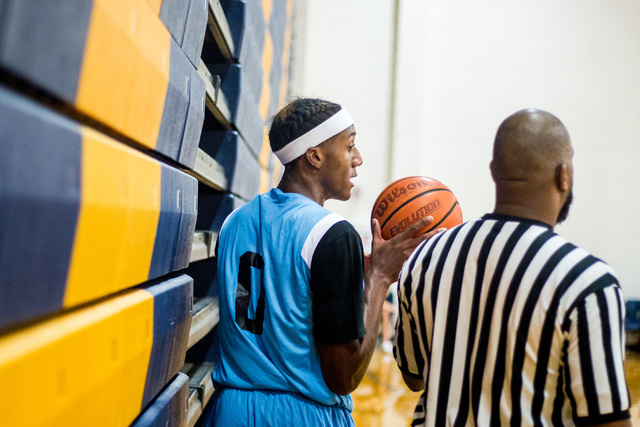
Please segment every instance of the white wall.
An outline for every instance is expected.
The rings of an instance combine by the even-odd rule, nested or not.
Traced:
[[[356,144],[364,158],[364,165],[358,169],[359,176],[353,180],[356,186],[348,203],[328,201],[327,207],[345,216],[365,235],[369,230],[369,217],[372,205],[380,190],[387,184],[384,174],[381,153],[386,153],[388,137],[389,91],[391,47],[391,28],[392,2],[385,0],[354,1],[350,0],[296,0],[296,19],[294,23],[291,78],[290,85],[293,95],[324,98],[341,104],[349,111],[356,121]]]
[[[575,199],[568,221],[555,230],[611,264],[617,271],[627,298],[640,298],[640,223],[635,217],[640,210],[640,193],[634,189],[640,178],[640,27],[640,3],[635,0],[492,0],[479,3],[469,0],[401,0],[396,114],[392,179],[415,174],[430,175],[446,183],[458,196],[466,219],[493,210],[494,194],[488,168],[494,131],[506,116],[524,107],[542,108],[556,114],[569,128],[575,151]],[[356,119],[357,141],[365,160],[356,183],[358,190],[349,202],[328,204],[329,208],[343,214],[361,229],[366,229],[372,201],[387,183],[386,162],[392,14],[393,0],[296,0],[307,7],[302,9],[304,36],[295,47],[293,88],[296,94],[323,97],[342,103]]]

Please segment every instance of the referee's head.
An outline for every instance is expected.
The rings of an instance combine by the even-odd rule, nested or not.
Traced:
[[[546,111],[535,109],[524,109],[513,114],[504,120],[498,129],[495,139],[491,167],[492,176],[496,184],[496,213],[507,213],[542,220],[552,226],[566,219],[572,198],[573,176],[573,150],[567,129],[557,117]]]

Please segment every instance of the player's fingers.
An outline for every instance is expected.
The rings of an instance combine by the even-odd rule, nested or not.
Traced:
[[[434,230],[433,230],[423,234],[420,236],[421,240],[426,240],[442,232],[447,230],[447,228],[439,228]]]
[[[377,241],[384,240],[384,239],[381,234],[381,228],[379,223],[377,219],[372,219],[371,225],[372,239],[377,242]]]
[[[416,222],[415,222],[402,233],[412,237],[417,237],[416,233],[427,226],[434,221],[433,217],[432,216],[428,216]]]

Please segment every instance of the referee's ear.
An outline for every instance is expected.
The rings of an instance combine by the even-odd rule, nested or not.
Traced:
[[[567,164],[562,164],[557,166],[555,176],[555,182],[558,189],[562,192],[566,192],[570,191],[570,176]]]

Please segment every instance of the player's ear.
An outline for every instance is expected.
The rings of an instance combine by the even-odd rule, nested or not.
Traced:
[[[313,167],[318,168],[322,165],[323,159],[323,157],[320,146],[316,146],[308,149],[305,154],[307,160]]]
[[[491,160],[489,166],[491,175],[495,182],[495,178],[494,167],[493,160]]]
[[[555,183],[557,187],[560,191],[565,192],[569,191],[570,187],[570,176],[568,167],[566,164],[562,164],[557,167],[555,173]]]

